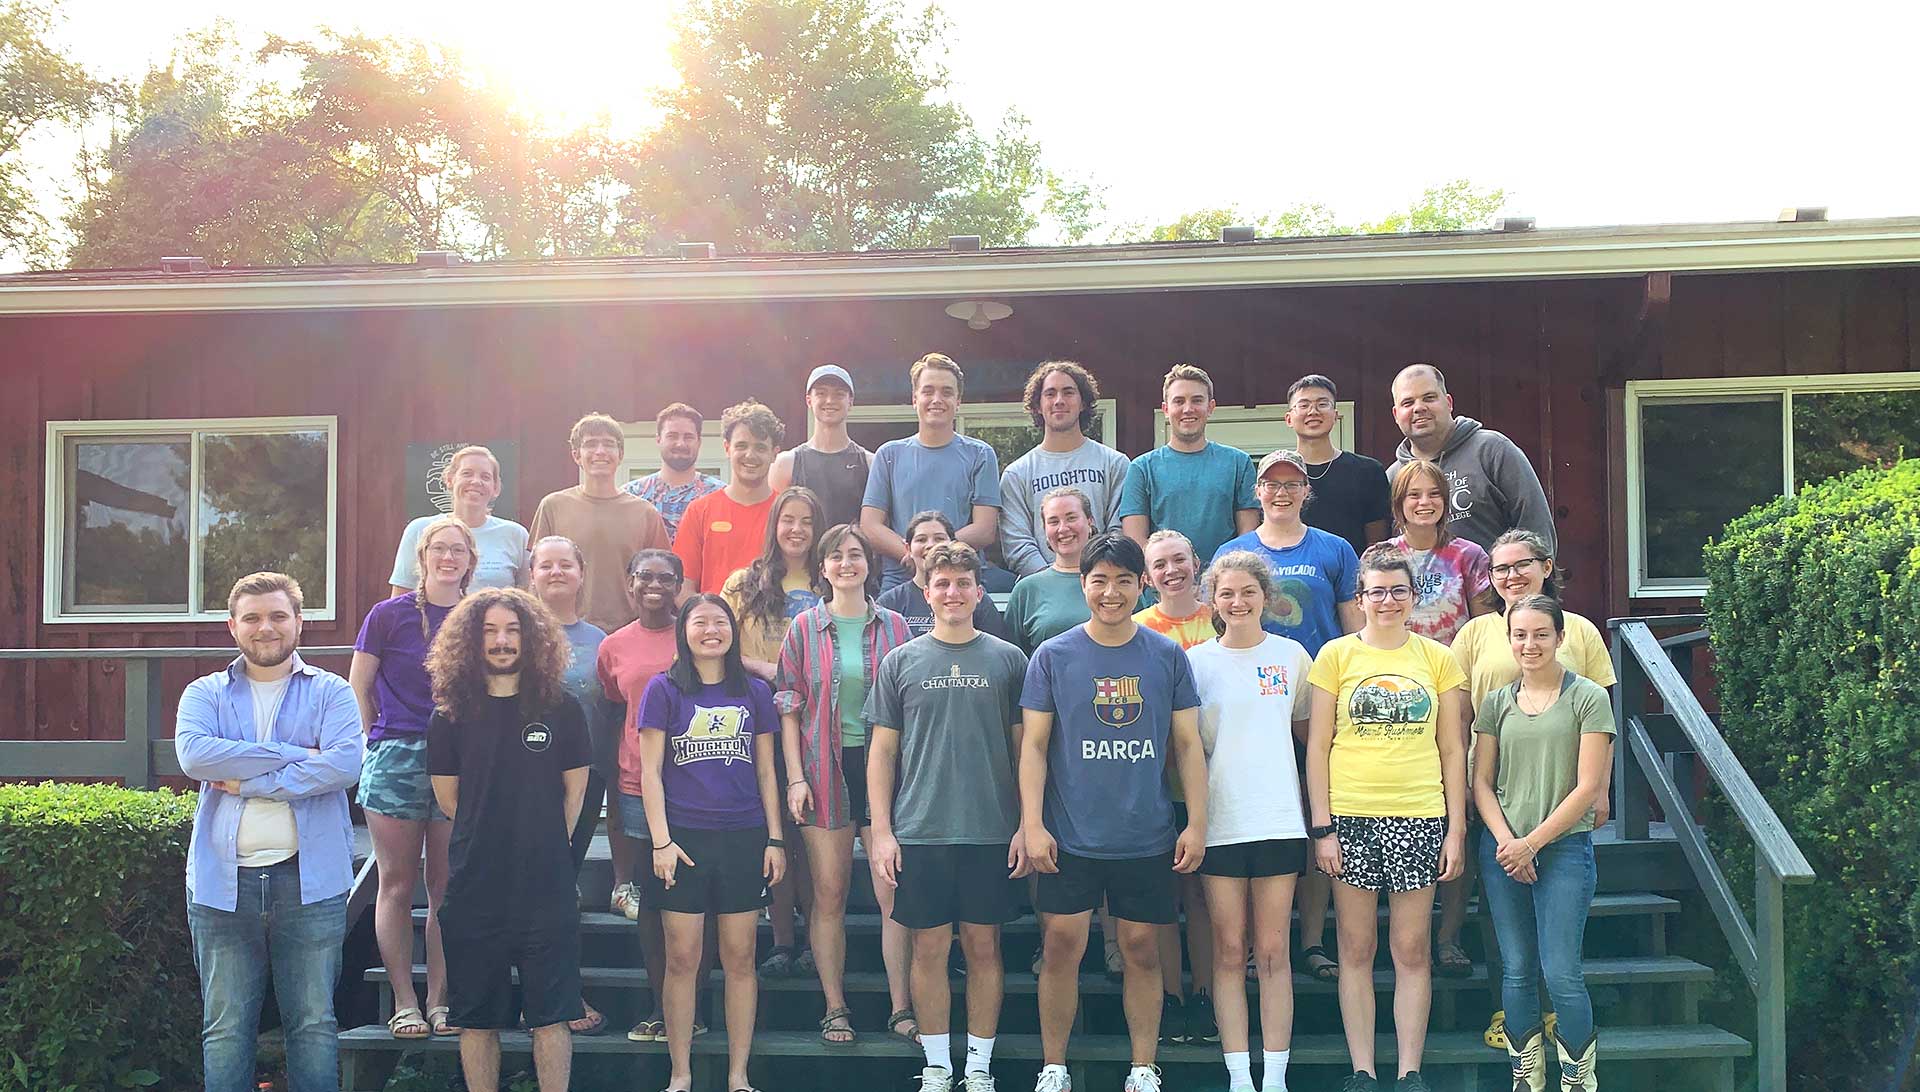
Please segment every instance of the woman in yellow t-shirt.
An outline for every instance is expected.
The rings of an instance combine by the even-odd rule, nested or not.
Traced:
[[[1464,676],[1446,648],[1407,629],[1413,605],[1413,570],[1405,553],[1383,543],[1370,548],[1359,560],[1359,597],[1366,621],[1362,629],[1324,644],[1308,676],[1313,694],[1308,747],[1310,826],[1317,866],[1340,882],[1334,883],[1342,1018],[1354,1072],[1374,1078],[1375,1002],[1372,984],[1379,891],[1388,893],[1390,950],[1395,968],[1395,1017],[1399,1077],[1419,1073],[1431,996],[1430,922],[1436,882],[1458,876],[1465,854]]]

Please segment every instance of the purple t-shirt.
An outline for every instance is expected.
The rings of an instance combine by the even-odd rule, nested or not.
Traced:
[[[425,734],[435,708],[425,662],[432,634],[436,634],[452,608],[426,604],[427,632],[423,633],[415,591],[377,603],[367,614],[354,645],[356,650],[379,658],[380,663],[374,679],[374,719],[369,732],[369,742],[398,737],[413,737]]]
[[[753,736],[775,732],[779,726],[770,688],[762,679],[748,677],[745,694],[729,692],[723,684],[706,684],[689,696],[664,672],[650,680],[639,708],[638,727],[665,731],[667,745],[662,770],[663,796],[669,825],[701,830],[740,830],[763,826],[766,821],[756,776]]]

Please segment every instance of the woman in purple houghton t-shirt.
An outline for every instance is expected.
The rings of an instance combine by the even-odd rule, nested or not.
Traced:
[[[725,975],[729,1089],[751,1089],[747,1074],[757,1001],[755,949],[759,912],[768,904],[768,888],[781,880],[786,864],[775,772],[774,734],[779,724],[769,685],[745,671],[739,648],[737,620],[723,598],[707,592],[689,597],[676,620],[676,659],[647,685],[636,718],[640,739],[644,809],[653,852],[645,903],[660,909],[666,944],[666,971],[662,988],[670,1059],[669,1089],[691,1088],[690,1056],[696,984],[708,914],[716,918],[719,958]]]
[[[375,935],[393,992],[395,1010],[388,1027],[396,1038],[410,1039],[448,1033],[445,966],[437,914],[447,883],[451,824],[435,805],[426,768],[425,732],[434,706],[425,660],[434,635],[470,584],[477,552],[472,530],[455,517],[441,517],[425,527],[418,541],[416,556],[419,584],[414,590],[374,605],[362,623],[348,675],[369,741],[357,798],[367,817],[380,879],[375,908]],[[423,843],[428,904],[426,927],[428,987],[424,1014],[413,986],[412,895],[419,877]]]

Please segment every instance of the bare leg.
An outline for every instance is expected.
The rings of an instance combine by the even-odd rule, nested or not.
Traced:
[[[1415,891],[1390,893],[1389,898],[1389,944],[1396,975],[1394,1006],[1399,1075],[1421,1069],[1431,1000],[1431,957],[1429,947],[1434,888],[1430,886]]]
[[[1161,926],[1115,918],[1120,950],[1124,961],[1123,1004],[1131,1042],[1132,1064],[1138,1066],[1155,1064],[1162,1008],[1159,945]]]
[[[912,943],[909,930],[892,919],[894,892],[875,876],[872,881],[881,919],[881,949],[889,988],[891,1011],[899,1011],[912,1008],[910,985],[912,957]],[[937,979],[944,989],[948,981],[944,966]],[[863,844],[870,833],[870,828],[864,827],[860,831]]]
[[[1182,903],[1186,916],[1186,935],[1190,967],[1192,971],[1195,993],[1209,989],[1207,969],[1213,965],[1213,940],[1209,905],[1201,882],[1202,877],[1196,873],[1180,877]]]
[[[809,826],[802,830],[812,868],[813,914],[809,924],[809,942],[816,964],[827,1011],[846,1007],[844,984],[846,943],[845,917],[852,858],[854,832],[850,826],[832,830]]]
[[[1260,985],[1263,1049],[1270,1051],[1290,1050],[1294,1010],[1293,980],[1288,947],[1288,936],[1296,876],[1285,875],[1252,880],[1253,945]],[[1232,968],[1244,988],[1244,977],[1236,957]]]
[[[571,1033],[566,1022],[531,1029],[532,1050],[539,1092],[566,1092],[569,1087],[572,1055]]]
[[[1441,910],[1437,941],[1442,944],[1458,944],[1465,922],[1467,902],[1473,890],[1475,876],[1470,852],[1461,874],[1456,880],[1439,883],[1438,888]]]
[[[1001,927],[961,923],[959,927],[959,938],[968,966],[966,993],[968,1034],[982,1038],[993,1038],[997,1033],[997,1025],[1004,997],[1004,972],[1000,943]],[[937,980],[944,987],[947,981],[945,966],[938,967]],[[917,967],[915,983],[920,981]]]
[[[951,946],[952,928],[950,924],[931,928],[911,930],[912,954],[912,1006],[916,1015],[916,1023],[923,1034],[948,1034],[950,1030],[951,1006],[947,967],[947,959]],[[971,997],[972,983],[969,979],[968,988]],[[951,1069],[949,1057],[946,1067]]]
[[[368,811],[366,815],[380,880],[375,899],[375,929],[377,945],[392,988],[394,1009],[421,1008],[413,976],[413,932],[411,917],[413,893],[419,878],[422,844],[426,836],[427,820],[404,820]],[[438,924],[430,919],[429,949]]]
[[[654,1022],[662,1019],[665,988],[666,961],[665,942],[660,912],[642,904],[636,922],[643,968],[647,974],[652,996],[652,1003],[647,1019]]]
[[[796,909],[809,908],[813,900],[804,835],[789,819],[785,822],[788,867],[782,882],[770,889],[771,900],[769,909],[774,945],[791,948],[796,944]]]
[[[1300,940],[1303,949],[1323,944],[1328,907],[1331,898],[1332,880],[1312,867],[1296,883],[1296,903],[1299,914]]]
[[[1373,963],[1377,951],[1376,920],[1378,894],[1337,881],[1332,885],[1337,921],[1340,966],[1338,992],[1344,1030],[1354,1071],[1375,1074],[1375,997],[1373,989]]]
[[[637,842],[626,835],[620,812],[619,793],[610,790],[606,796],[607,821],[606,826],[614,887],[634,882],[634,868]]]
[[[1238,1052],[1248,1050],[1248,1012],[1244,963],[1239,953],[1246,951],[1248,880],[1221,876],[1203,876],[1208,902],[1212,904],[1211,924],[1214,934],[1214,962],[1210,969],[1216,1020],[1223,1052]],[[1266,984],[1263,979],[1261,996],[1263,1019],[1266,1011]],[[1196,963],[1196,979],[1200,967]]]
[[[1078,972],[1087,944],[1092,911],[1074,914],[1042,914],[1043,960],[1038,982],[1038,999],[1044,1064],[1065,1064],[1067,1043],[1078,1004]]]
[[[468,1092],[499,1092],[500,1049],[498,1032],[489,1029],[461,1029],[459,1041],[460,1058]]]
[[[663,993],[670,1059],[669,1089],[691,1089],[690,1051],[696,987],[695,981],[701,961],[706,915],[661,911],[666,950],[666,974]]]
[[[447,977],[444,951],[438,916],[439,909],[443,902],[450,874],[449,851],[452,829],[451,820],[436,820],[427,823],[425,847],[425,882],[428,910],[425,931],[427,970],[427,1003],[429,1007],[447,1004]]]
[[[754,959],[758,912],[749,912],[718,915],[718,947],[725,980],[725,1015],[728,1044],[728,1089],[750,1088],[748,1065],[751,1052],[757,1002],[757,977]]]

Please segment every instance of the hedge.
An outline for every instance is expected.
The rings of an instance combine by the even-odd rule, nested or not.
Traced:
[[[200,1003],[185,910],[184,869],[195,798],[169,791],[144,792],[106,785],[0,785],[0,1092],[78,1092],[147,1086],[165,1089],[197,1088],[200,1083]]]
[[[1787,920],[1789,1062],[1794,1088],[1883,1088],[1895,1072],[1912,1072],[1920,949],[1920,644],[1920,460],[1908,460],[1885,470],[1864,470],[1819,484],[1738,517],[1704,553],[1711,587],[1707,599],[1725,736],[1819,873],[1813,888],[1788,889]],[[1751,848],[1730,838],[1719,853],[1737,890],[1751,891]]]

